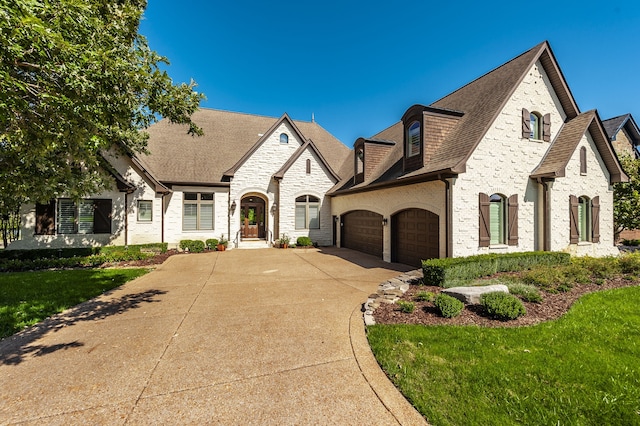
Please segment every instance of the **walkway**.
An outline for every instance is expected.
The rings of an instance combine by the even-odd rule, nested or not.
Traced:
[[[398,274],[402,265],[391,265],[347,249],[266,249],[173,256],[155,271],[20,334],[0,342],[0,424],[208,424],[283,425],[298,424],[383,425],[426,424],[383,375],[372,356],[365,337],[360,306],[382,281]]]

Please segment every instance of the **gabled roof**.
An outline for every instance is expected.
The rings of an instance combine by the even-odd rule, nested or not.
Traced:
[[[456,127],[449,134],[437,152],[433,155],[429,164],[425,165],[425,171],[447,169],[460,174],[466,170],[466,162],[482,139],[533,65],[539,60],[546,73],[568,119],[576,117],[580,112],[547,40],[538,45],[432,104],[437,107],[454,110],[463,111],[464,115]]]
[[[138,158],[145,169],[149,171],[161,182],[168,185],[173,183],[192,184],[202,183],[228,185],[224,180],[224,173],[231,170],[240,163],[246,153],[255,148],[259,141],[278,121],[289,120],[302,136],[302,142],[312,138],[316,147],[332,170],[338,170],[350,150],[347,147],[315,122],[291,120],[286,114],[280,118],[269,117],[210,109],[199,109],[191,117],[204,131],[204,136],[194,137],[187,134],[188,127],[184,125],[172,124],[167,120],[162,120],[149,127],[147,131],[150,135],[147,148],[149,155],[139,155]]]
[[[591,110],[572,119],[563,125],[555,139],[551,144],[541,162],[531,175],[532,178],[553,178],[565,176],[566,166],[583,136],[588,132],[592,137],[601,156],[610,174],[610,183],[621,182],[628,180],[620,165],[596,111]]]
[[[310,149],[316,154],[320,161],[334,180],[334,181],[338,181],[339,177],[332,169],[326,161],[311,139],[309,139],[302,145],[301,145],[287,161],[273,176],[276,179],[283,179],[284,175],[300,156],[305,150]]]
[[[374,187],[412,182],[421,179],[426,180],[443,176],[464,173],[466,169],[466,162],[534,64],[540,61],[568,119],[578,116],[579,109],[553,54],[548,42],[544,41],[538,45],[433,103],[429,107],[441,110],[462,113],[457,124],[442,141],[426,164],[421,168],[406,174],[402,171],[403,145],[403,122],[398,122],[374,137],[393,140],[397,142],[385,161],[376,169],[369,181],[350,187],[349,182],[353,174],[353,166],[349,176],[343,176],[343,180],[331,190],[335,193],[354,190],[365,190],[364,186]]]
[[[602,122],[608,137],[611,141],[622,128],[626,128],[632,138],[633,138],[637,141],[640,141],[640,131],[631,114],[625,114],[620,116],[605,120]]]

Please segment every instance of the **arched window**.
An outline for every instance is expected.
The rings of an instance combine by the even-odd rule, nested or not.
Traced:
[[[506,244],[506,208],[506,200],[504,196],[498,194],[494,194],[489,197],[490,205],[490,245],[499,244]]]
[[[591,205],[591,200],[585,196],[581,196],[578,200],[578,210],[579,232],[579,241],[591,241],[591,234],[592,236],[591,227],[591,214],[592,210]]]
[[[536,112],[532,112],[530,115],[530,131],[531,129],[530,137],[531,139],[542,140],[542,118],[540,114]]]
[[[320,201],[317,197],[310,195],[304,195],[296,198],[295,211],[295,229],[319,229],[320,227],[319,217]]]
[[[358,174],[363,173],[364,169],[364,147],[363,149],[362,147],[357,149],[356,154],[356,168],[355,173]]]
[[[311,174],[311,161],[312,160],[308,159],[306,161],[306,173],[307,175]]]
[[[412,157],[420,154],[420,150],[421,146],[420,142],[420,124],[418,121],[414,121],[409,127],[407,132],[406,149],[406,157]]]
[[[280,136],[280,143],[283,144],[288,144],[288,139],[289,139],[287,134],[283,133],[281,133]]]

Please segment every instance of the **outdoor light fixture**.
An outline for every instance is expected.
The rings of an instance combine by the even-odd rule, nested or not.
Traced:
[[[232,212],[235,211],[237,205],[235,200],[234,200],[231,205],[230,208]]]
[[[274,213],[275,213],[277,208],[277,204],[275,203],[273,203],[271,208],[271,212]]]
[[[387,218],[383,218],[382,221],[382,225],[385,226],[387,225],[388,221],[388,219]]]

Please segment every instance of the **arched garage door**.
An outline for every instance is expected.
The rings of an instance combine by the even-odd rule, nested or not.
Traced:
[[[382,258],[383,248],[383,244],[382,215],[370,211],[360,210],[347,213],[342,216],[341,242],[341,246],[373,255]]]
[[[400,212],[392,217],[392,261],[414,266],[418,267],[421,266],[421,260],[439,257],[439,220],[438,215],[426,210],[420,209],[408,209]]]

